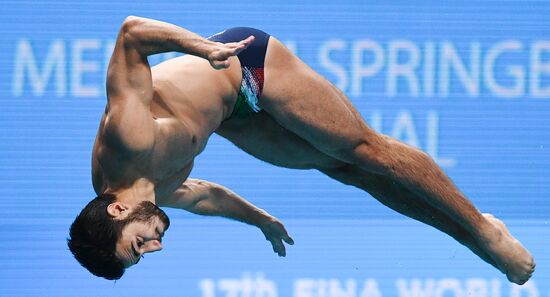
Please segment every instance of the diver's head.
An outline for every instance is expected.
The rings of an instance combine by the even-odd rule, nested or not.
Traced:
[[[165,231],[169,226],[169,220],[166,214],[152,202],[142,201],[136,205],[130,205],[117,201],[115,195],[109,194],[102,194],[91,201],[79,214],[71,226],[68,242],[69,248],[79,263],[93,274],[108,279],[119,279],[127,268],[137,263],[144,253],[153,252],[162,249],[161,241]]]

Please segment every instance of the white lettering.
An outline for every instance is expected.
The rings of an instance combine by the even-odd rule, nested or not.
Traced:
[[[66,81],[65,74],[66,70],[65,59],[65,49],[64,42],[60,40],[54,40],[51,44],[41,72],[40,72],[36,63],[31,44],[28,40],[22,39],[17,43],[15,57],[15,63],[12,90],[13,96],[17,97],[22,95],[24,87],[25,77],[26,72],[29,77],[34,96],[42,96],[47,86],[50,77],[55,68],[55,93],[57,97],[63,97],[66,93]]]
[[[424,282],[419,279],[414,279],[410,280],[410,282],[405,279],[398,279],[396,283],[398,291],[400,297],[433,297],[432,293],[435,287],[435,282],[433,279],[429,279]]]
[[[427,135],[425,151],[430,155],[431,155],[435,162],[439,164],[440,166],[449,168],[456,166],[457,162],[455,158],[444,158],[439,156],[439,114],[435,111],[429,111],[427,116],[426,135]]]
[[[316,286],[316,283],[314,279],[306,278],[303,278],[295,280],[294,285],[294,296],[297,297],[312,297],[316,296],[313,291]]]
[[[500,286],[499,280],[493,279],[490,281],[478,278],[467,279],[463,281],[455,278],[446,278],[437,281],[433,279],[419,280],[421,279],[413,279],[409,281],[405,279],[399,279],[396,283],[400,297],[484,297],[501,297]],[[512,297],[520,297],[519,295]]]
[[[424,66],[423,70],[424,75],[423,80],[424,86],[424,97],[433,97],[434,93],[434,80],[436,71],[435,68],[435,46],[433,42],[426,42],[424,50]]]
[[[499,280],[495,279],[494,278],[491,282],[491,297],[501,297],[501,284]]]
[[[110,62],[110,59],[114,50],[116,44],[116,40],[108,40],[106,43],[104,54],[104,60],[103,69],[107,70]],[[105,89],[105,85],[106,81],[107,71],[102,71],[103,75],[102,80],[102,87],[104,91]]]
[[[470,279],[466,280],[466,293],[465,291],[466,296],[471,297],[490,297],[488,294],[488,284],[486,280],[482,279],[476,279],[478,278],[474,279]]]
[[[510,40],[498,43],[489,50],[484,60],[484,79],[488,88],[497,96],[508,98],[521,96],[524,92],[525,76],[525,72],[522,66],[518,65],[514,65],[506,67],[506,73],[510,76],[514,78],[515,84],[511,87],[505,87],[497,83],[494,76],[495,71],[494,66],[496,60],[503,52],[510,51],[518,51],[522,50],[522,44],[518,41],[514,40]]]
[[[466,90],[469,96],[474,97],[479,95],[480,53],[480,43],[471,43],[469,53],[470,51],[470,75],[467,71],[453,44],[449,42],[442,42],[442,53],[440,59],[440,75],[439,79],[440,89],[440,95],[448,98],[450,85],[450,69],[455,69],[456,73]]]
[[[550,61],[543,63],[541,57],[543,53],[550,54],[550,41],[538,41],[532,45],[530,61],[532,69],[531,70],[530,89],[533,97],[538,98],[550,98],[550,85],[545,88],[541,87],[541,74],[550,75]]]
[[[444,297],[446,291],[450,291],[453,292],[453,296],[458,297],[466,297],[461,287],[460,282],[459,280],[455,279],[443,279],[441,280],[440,280],[434,294],[435,297]]]
[[[372,40],[360,40],[354,43],[352,51],[352,84],[351,91],[352,95],[360,95],[362,92],[362,83],[364,77],[370,77],[375,75],[382,69],[384,62],[384,52],[381,46],[376,42]],[[366,65],[363,63],[363,59],[365,52],[370,52],[373,57],[371,63]]]
[[[356,284],[355,280],[351,279],[347,280],[345,284],[345,288],[343,288],[340,282],[341,281],[339,281],[335,279],[331,279],[329,282],[329,292],[328,296],[333,297],[356,297]]]
[[[471,42],[459,48],[455,43],[449,41],[437,42],[431,40],[420,43],[401,39],[389,40],[385,49],[380,42],[370,39],[346,40],[338,38],[327,40],[320,45],[316,56],[318,64],[332,79],[337,87],[354,96],[362,95],[367,91],[365,86],[370,85],[380,101],[379,91],[385,91],[386,97],[394,97],[404,93],[414,97],[423,96],[427,98],[437,97],[448,97],[454,92],[463,92],[472,97],[479,97],[482,90],[500,98],[521,98],[527,95],[533,98],[550,98],[550,40],[535,40],[528,46],[520,40],[505,40],[490,44],[484,44],[484,52],[479,42]],[[53,96],[98,97],[103,95],[106,70],[116,41],[109,39],[78,39],[65,42],[57,39],[53,40],[43,49],[44,53],[38,53],[36,45],[28,39],[20,39],[15,43],[14,64],[11,91],[14,97],[22,96],[26,90],[37,96],[44,96],[46,90],[52,90]],[[180,54],[171,52],[152,56],[149,60],[152,66]],[[298,50],[298,43],[292,39],[284,43],[295,54]],[[90,54],[102,54],[102,58],[86,58]],[[66,47],[72,49],[66,54]],[[343,59],[349,55],[350,61]],[[383,80],[383,85],[379,85],[379,80]],[[368,84],[370,80],[377,84]],[[387,73],[382,73],[387,66]],[[102,82],[96,81],[103,78]]]
[[[394,97],[398,91],[397,90],[397,77],[403,77],[408,84],[410,93],[413,97],[417,97],[419,95],[418,80],[415,71],[419,63],[419,50],[413,42],[402,40],[391,41],[389,46],[387,78],[387,95],[390,97]],[[408,58],[406,62],[402,63],[399,62],[400,53],[405,53]]]
[[[277,288],[276,283],[270,280],[266,279],[262,273],[259,273],[256,277],[254,281],[253,291],[254,293],[254,297],[277,297],[278,293],[277,292]]]
[[[515,284],[511,284],[511,288],[510,297],[539,297],[540,295],[536,285],[534,281],[530,280],[521,286]]]
[[[337,39],[333,39],[335,40],[330,40],[323,44],[319,50],[319,61],[321,66],[325,68],[335,75],[337,79],[335,85],[342,90],[346,90],[348,85],[348,77],[344,68],[330,59],[330,54],[332,51],[345,49],[346,44],[343,40]]]
[[[380,133],[386,134],[418,148],[422,148],[413,116],[410,111],[401,111],[398,113],[390,131],[385,131],[383,124],[383,114],[378,110],[374,110],[368,119],[369,124],[371,128]],[[450,168],[456,166],[458,162],[455,158],[445,157],[440,156],[439,147],[439,114],[434,110],[428,110],[426,116],[425,145],[423,148],[439,165],[446,168]]]
[[[213,280],[211,279],[204,279],[199,282],[199,287],[202,292],[202,297],[215,297],[215,284]]]
[[[218,289],[222,296],[227,297],[277,297],[277,288],[274,282],[265,278],[262,273],[252,276],[248,273],[244,273],[241,278],[224,278],[217,281],[210,279],[204,279],[199,282],[199,287],[202,293],[202,297],[216,297],[216,289]]]
[[[398,114],[397,119],[393,128],[389,135],[402,141],[410,145],[415,147],[419,147],[418,137],[416,133],[416,129],[413,122],[412,117],[410,113],[406,111],[403,111]]]
[[[363,285],[363,288],[359,297],[382,297],[382,294],[375,279],[366,279]]]
[[[219,289],[223,292],[224,292],[226,297],[238,297],[241,288],[239,279],[220,279],[219,284],[218,282]]]
[[[294,296],[297,297],[383,297],[375,279],[365,279],[360,295],[358,295],[357,281],[354,279],[347,279],[346,281],[342,281],[335,279],[317,279],[304,278],[295,280],[294,285]]]
[[[82,77],[85,72],[95,72],[99,71],[99,63],[95,61],[84,61],[82,56],[84,51],[89,50],[96,50],[100,48],[100,40],[96,39],[86,39],[84,40],[75,40],[73,44],[72,53],[72,57],[71,88],[73,96],[78,97],[96,97],[100,95],[100,90],[97,84],[85,86],[82,83]]]

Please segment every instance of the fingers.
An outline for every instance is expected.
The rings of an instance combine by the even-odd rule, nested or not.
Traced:
[[[243,48],[244,50],[244,46],[239,46],[241,47],[229,47],[225,49],[219,51],[213,58],[213,60],[217,67],[216,69],[219,69],[228,68],[230,64],[228,59],[232,56],[236,56]]]
[[[282,241],[280,236],[270,235],[266,235],[266,240],[270,241],[271,244],[274,252],[283,257],[286,256],[286,250],[285,246]]]
[[[294,244],[294,240],[290,237],[291,236],[285,235],[283,238],[284,241],[289,244],[292,245]]]
[[[245,39],[238,42],[228,43],[225,45],[229,45],[240,48],[247,47],[251,44],[252,44],[255,39],[255,37],[251,35]]]
[[[286,256],[286,249],[284,245],[280,239],[270,239],[271,245],[272,243],[273,251],[276,253],[280,256],[282,257]]]
[[[241,51],[245,49],[254,41],[255,37],[254,36],[250,36],[245,39],[238,42],[226,43],[227,44],[216,43],[218,48],[214,51],[212,55],[208,58],[212,66],[216,69],[225,69],[230,66],[229,57],[238,55]]]
[[[246,48],[254,41],[255,37],[253,36],[249,36],[249,37],[237,43],[234,43],[235,49],[234,55],[236,55]]]
[[[225,61],[220,61],[218,65],[220,69],[224,69],[229,68],[230,64],[230,61],[228,60],[223,60]]]
[[[255,39],[255,37],[251,35],[252,36],[250,36],[247,38],[241,41],[241,43],[245,44],[245,46],[249,46]]]
[[[294,243],[293,239],[287,235],[282,237],[267,237],[266,235],[266,239],[271,242],[273,249],[273,251],[279,255],[280,256],[285,257],[286,255],[286,248],[283,242],[283,240],[287,243],[291,245],[295,244]]]
[[[289,236],[284,226],[279,221],[273,218],[267,221],[259,226],[265,237],[272,245],[274,252],[283,257],[286,256],[286,248],[283,241],[290,245],[294,245],[294,240]]]
[[[210,62],[213,68],[217,70],[224,69],[225,69],[229,68],[230,64],[230,62],[227,58],[227,60],[219,61],[212,61]]]
[[[282,235],[282,239],[287,243],[291,245],[295,244],[294,243],[294,240],[289,236],[285,228],[281,223],[280,226]]]

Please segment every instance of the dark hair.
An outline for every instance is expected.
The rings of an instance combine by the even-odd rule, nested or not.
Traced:
[[[122,229],[128,222],[124,220],[115,220],[107,213],[107,206],[116,201],[116,196],[111,194],[101,194],[88,203],[72,224],[70,228],[70,238],[67,239],[67,243],[70,250],[79,263],[94,275],[110,280],[120,279],[124,273],[125,269],[123,263],[115,256],[116,244],[122,233]]]

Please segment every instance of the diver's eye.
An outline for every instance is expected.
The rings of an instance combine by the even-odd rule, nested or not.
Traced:
[[[140,247],[144,245],[144,241],[142,239],[138,239],[137,242],[137,246]]]

